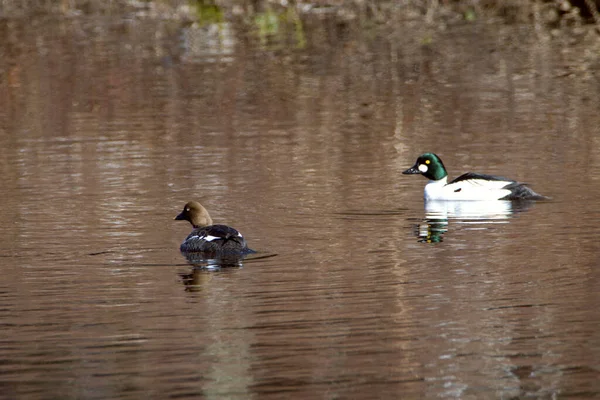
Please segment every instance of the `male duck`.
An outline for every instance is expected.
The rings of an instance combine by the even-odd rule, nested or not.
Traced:
[[[207,211],[201,204],[195,201],[190,201],[184,207],[182,212],[173,219],[178,220],[185,220],[190,222],[193,227],[192,231],[180,246],[180,251],[185,252],[201,252],[212,256],[235,255],[243,255],[255,252],[248,248],[245,240],[241,233],[234,228],[224,225],[213,225],[212,220]]]
[[[461,201],[466,200],[542,200],[547,198],[536,193],[524,184],[503,177],[469,172],[462,175],[448,183],[447,178],[448,174],[441,159],[434,153],[425,153],[418,158],[414,166],[406,170],[402,174],[420,174],[429,179],[424,191],[425,200]]]

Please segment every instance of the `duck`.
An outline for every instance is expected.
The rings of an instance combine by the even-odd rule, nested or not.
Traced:
[[[471,200],[476,201],[499,200],[544,200],[548,198],[535,192],[525,184],[500,176],[468,172],[447,183],[448,173],[440,157],[433,153],[425,153],[418,157],[414,165],[401,173],[406,174],[420,174],[429,180],[424,189],[424,200],[453,201],[460,201]]]
[[[216,256],[214,257],[236,255],[240,256],[256,252],[248,247],[245,239],[239,231],[227,225],[214,224],[207,210],[198,201],[191,201],[186,203],[182,211],[173,220],[184,220],[191,223],[193,229],[180,246],[180,251],[185,253],[190,252],[196,252],[203,253],[208,256]]]

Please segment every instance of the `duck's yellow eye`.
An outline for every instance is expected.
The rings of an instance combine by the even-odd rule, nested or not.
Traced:
[[[425,160],[425,161],[426,164],[430,164],[431,161],[429,160]]]

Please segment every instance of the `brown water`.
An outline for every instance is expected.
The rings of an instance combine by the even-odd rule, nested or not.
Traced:
[[[159,21],[91,18],[3,20],[0,44],[0,258],[0,397],[9,399],[272,398],[487,398],[600,398],[600,265],[598,238],[600,234],[600,87],[597,68],[585,68],[574,61],[579,51],[541,33],[515,27],[475,24],[452,27],[440,33],[407,23],[367,33],[319,21],[307,26],[306,43],[276,41],[267,44],[232,29],[186,28]],[[466,215],[459,210],[425,210],[422,199],[425,178],[400,175],[425,150],[440,154],[453,177],[470,170],[503,175],[529,182],[554,201]],[[236,226],[260,253],[237,268],[207,271],[192,268],[177,249],[191,227],[173,218],[191,198],[203,202],[216,222]]]

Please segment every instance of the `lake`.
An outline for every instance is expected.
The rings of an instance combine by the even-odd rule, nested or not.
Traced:
[[[366,27],[307,17],[301,33],[293,29],[274,37],[240,29],[230,23],[198,25],[151,18],[86,15],[64,18],[42,15],[28,19],[12,18],[2,21],[0,53],[0,239],[0,350],[0,398],[12,399],[269,398],[583,399],[600,397],[600,245],[600,87],[598,64],[581,62],[586,39],[567,47],[563,38],[518,25],[462,22],[437,31],[410,19],[389,27]],[[439,154],[453,178],[467,171],[501,175],[525,182],[552,200],[518,205],[500,202],[492,207],[423,204],[424,177],[401,175],[426,150]],[[173,220],[188,200],[201,201],[216,222],[237,227],[257,253],[245,259],[239,268],[197,268],[179,253],[179,244],[191,230],[187,222]]]

